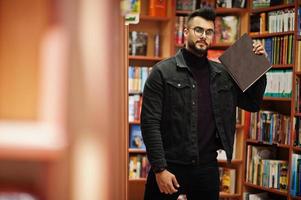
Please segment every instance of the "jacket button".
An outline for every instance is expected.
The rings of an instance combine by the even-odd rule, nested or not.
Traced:
[[[195,101],[193,101],[192,104],[195,105]]]
[[[177,86],[180,87],[181,87],[181,84],[179,82]]]
[[[192,88],[195,88],[195,85],[193,83]]]

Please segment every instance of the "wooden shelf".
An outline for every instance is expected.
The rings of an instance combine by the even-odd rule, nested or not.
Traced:
[[[129,56],[129,59],[132,60],[136,60],[151,61],[160,61],[164,58],[161,57],[157,57],[147,56]]]
[[[264,187],[256,185],[246,182],[244,182],[244,185],[250,187],[260,190],[262,190],[276,194],[284,196],[287,196],[288,194],[288,192],[287,191],[283,191],[276,189]]]
[[[288,31],[286,32],[267,33],[252,33],[248,34],[251,36],[249,37],[256,38],[262,38],[273,37],[278,36],[293,35],[294,33],[294,31]]]
[[[64,131],[58,126],[44,122],[14,121],[0,121],[0,159],[13,160],[19,160],[42,161],[54,161],[60,159],[64,155],[67,144],[64,138]]]
[[[293,64],[274,64],[276,65],[272,65],[272,69],[280,69],[293,68]]]
[[[146,152],[146,150],[144,149],[138,149],[130,148],[129,151],[129,153],[140,153],[143,154],[141,153],[145,154]]]
[[[127,94],[132,95],[142,95],[142,92],[130,92]]]
[[[298,76],[300,76],[301,75],[301,71],[297,71],[294,73]]]
[[[247,12],[248,10],[249,9],[239,8],[216,8],[216,10],[215,10],[217,15],[232,14],[240,15]],[[181,15],[188,15],[193,11],[187,10],[176,10],[176,14]]]
[[[188,15],[193,11],[188,10],[176,10],[176,15]]]
[[[272,11],[285,9],[290,8],[294,8],[295,4],[293,3],[289,4],[281,5],[266,7],[267,8],[261,8],[251,9],[251,12],[254,13],[267,12]]]
[[[297,40],[301,40],[301,36],[299,35],[297,36],[296,37]]]
[[[263,100],[266,101],[283,101],[283,102],[287,101],[291,101],[291,98],[287,98],[273,97],[264,97]]]
[[[226,43],[213,43],[210,47],[210,49],[225,49],[229,48],[232,44]]]
[[[242,196],[239,194],[230,194],[222,192],[220,192],[220,198],[239,198]]]
[[[298,112],[293,115],[296,115],[294,116],[301,117],[301,113],[299,112]]]
[[[27,147],[1,147],[0,150],[0,159],[3,160],[12,160],[29,161],[48,162],[55,161],[62,157],[64,154],[64,150],[54,149],[43,149]]]
[[[129,124],[138,125],[140,125],[140,121],[130,121]]]
[[[215,10],[217,15],[229,14],[240,15],[246,13],[247,13],[248,9],[240,8],[216,8],[216,10]]]
[[[170,17],[163,17],[155,16],[141,15],[140,18],[141,20],[156,21],[167,21],[171,19]]]
[[[285,148],[289,149],[290,147],[290,145],[286,144],[281,144],[273,143],[271,144],[267,142],[263,142],[251,139],[247,139],[246,142],[248,143],[255,144],[259,144],[272,146],[276,145],[276,146],[281,148]]]
[[[231,162],[232,165],[242,164],[243,161],[240,159],[233,159]],[[227,160],[218,160],[218,163],[221,164],[227,164]]]
[[[291,199],[297,200],[301,200],[301,196],[294,196],[290,195]]]
[[[293,149],[295,151],[301,152],[301,147],[298,147],[294,146]]]
[[[140,182],[144,184],[146,182],[146,178],[138,178],[136,179],[129,179],[129,182]]]

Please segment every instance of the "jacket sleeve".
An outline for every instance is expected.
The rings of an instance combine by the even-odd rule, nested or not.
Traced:
[[[162,112],[164,91],[163,82],[162,76],[158,68],[154,67],[145,84],[143,94],[143,98],[141,116],[141,127],[143,139],[146,146],[146,149],[149,161],[152,167],[159,168],[163,168],[167,166],[164,152],[162,139],[161,134],[161,126]]]
[[[263,96],[265,91],[266,85],[267,84],[266,75],[263,75],[259,80],[254,83],[251,87],[244,92],[242,92],[238,87],[238,93],[237,97],[238,107],[251,112],[256,112],[259,110],[263,100]]]

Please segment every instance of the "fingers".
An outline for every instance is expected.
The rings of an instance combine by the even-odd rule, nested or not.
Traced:
[[[261,55],[265,54],[266,56],[266,52],[263,45],[259,42],[254,42],[253,45],[253,51],[256,53],[254,54]]]
[[[158,184],[160,192],[166,194],[172,194],[178,192],[178,190],[174,187],[179,187],[179,185],[174,175],[173,175],[169,177],[168,180],[163,181]]]
[[[172,179],[173,185],[177,187],[178,189],[180,186],[175,176],[173,176]]]
[[[173,178],[168,181],[163,187],[163,192],[166,194],[172,194],[177,192],[178,190],[174,187],[173,180],[174,179],[175,179],[174,175]]]

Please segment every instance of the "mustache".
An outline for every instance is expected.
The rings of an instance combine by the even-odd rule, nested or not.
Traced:
[[[195,42],[197,43],[205,43],[208,47],[208,42],[207,44],[206,40],[200,39]]]

